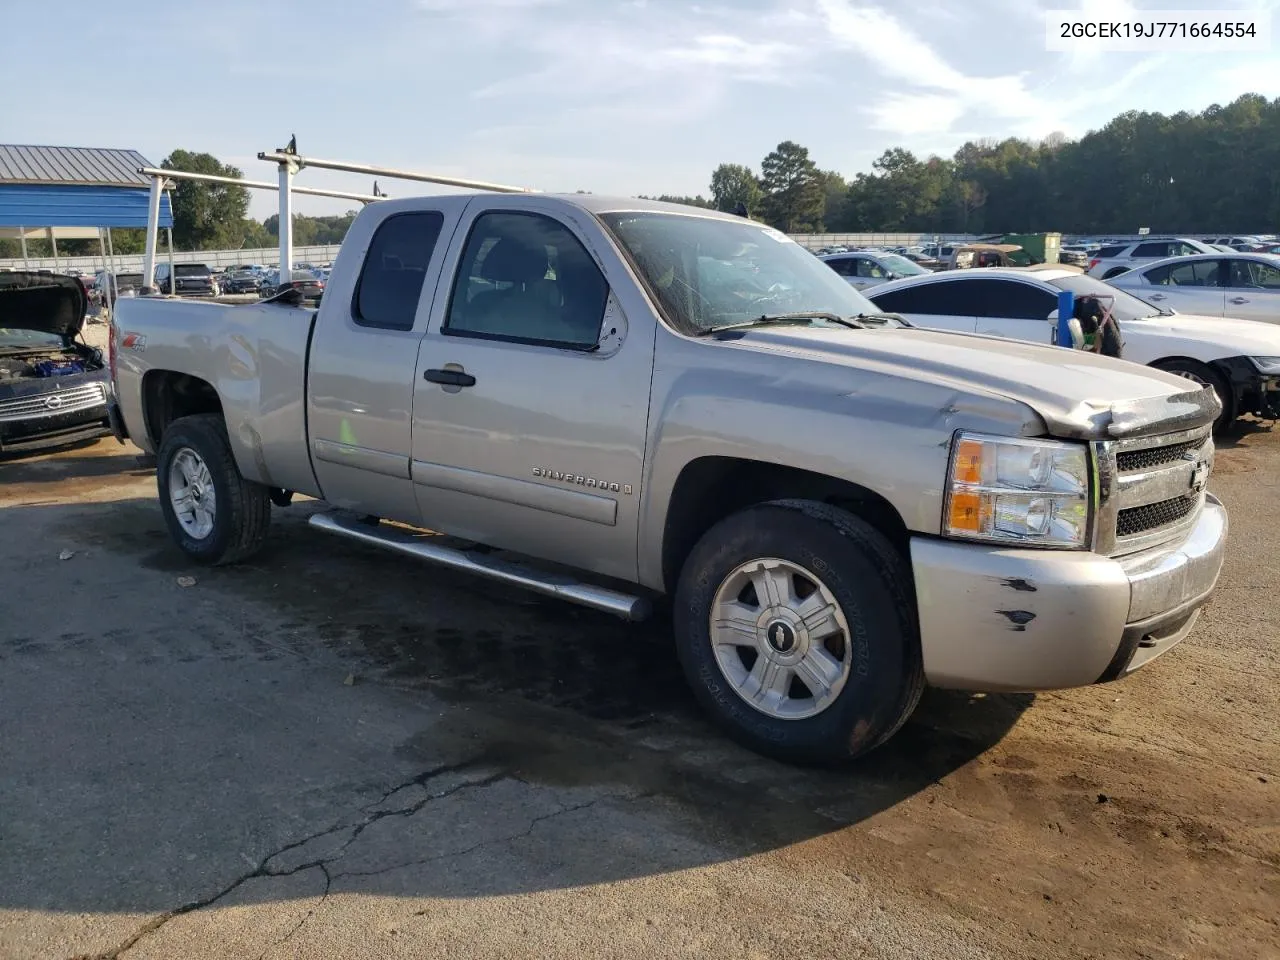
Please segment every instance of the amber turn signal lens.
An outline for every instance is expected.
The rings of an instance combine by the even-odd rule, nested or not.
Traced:
[[[984,496],[978,493],[963,491],[955,491],[950,498],[950,506],[949,527],[951,532],[982,533],[986,528],[987,513],[990,508]]]
[[[959,483],[979,485],[982,481],[983,446],[979,441],[964,439],[959,442],[956,452],[953,469],[953,481]]]

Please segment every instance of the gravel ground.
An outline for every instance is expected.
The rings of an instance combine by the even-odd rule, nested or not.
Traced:
[[[1280,957],[1280,747],[1277,676],[1280,437],[1251,426],[1221,449],[1212,488],[1231,509],[1232,541],[1221,586],[1192,638],[1149,668],[1118,684],[1033,697],[928,692],[911,723],[888,745],[844,772],[794,770],[737,750],[703,722],[681,683],[665,625],[632,626],[316,534],[304,525],[314,501],[276,512],[271,543],[248,566],[193,569],[164,533],[152,475],[112,439],[51,455],[0,462],[0,576],[5,584],[0,674],[0,957],[647,957],[1248,958]]]

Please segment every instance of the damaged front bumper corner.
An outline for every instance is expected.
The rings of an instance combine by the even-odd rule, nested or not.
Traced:
[[[928,682],[935,686],[984,691],[1028,691],[1067,688],[1114,680],[1146,665],[1188,636],[1220,573],[1228,527],[1226,510],[1209,494],[1195,525],[1183,540],[1117,559],[1087,552],[1011,549],[922,537],[911,540],[911,556],[916,588],[924,669]]]

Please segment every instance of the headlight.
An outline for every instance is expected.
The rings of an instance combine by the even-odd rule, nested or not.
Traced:
[[[1280,376],[1280,357],[1251,357],[1250,359],[1260,372],[1269,375],[1276,375]]]
[[[1089,465],[1087,448],[1082,444],[958,433],[953,443],[943,526],[945,536],[963,539],[1064,548],[1083,548],[1089,541]]]

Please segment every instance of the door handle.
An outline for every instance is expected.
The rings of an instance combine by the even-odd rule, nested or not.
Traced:
[[[1249,302],[1248,298],[1240,297],[1235,297],[1237,298],[1232,298],[1229,302],[1233,304],[1243,304]]]
[[[1148,299],[1155,301],[1160,301],[1165,299],[1168,297],[1165,295],[1156,293],[1151,295]]]
[[[475,385],[476,381],[475,377],[461,370],[453,369],[427,369],[424,373],[424,379],[430,382],[457,387],[469,387]]]

